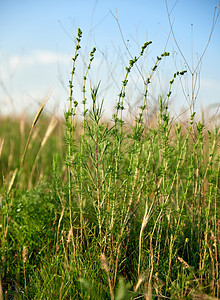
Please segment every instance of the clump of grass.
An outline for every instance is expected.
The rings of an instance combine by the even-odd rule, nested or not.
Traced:
[[[50,139],[56,124],[50,121],[30,168],[29,192],[19,188],[10,207],[13,188],[13,184],[8,191],[3,179],[0,216],[1,282],[3,291],[7,297],[24,295],[31,299],[130,299],[163,297],[182,299],[205,294],[219,298],[219,158],[218,148],[219,132],[217,128],[207,131],[203,123],[195,121],[195,111],[191,116],[187,126],[175,123],[169,113],[169,103],[173,85],[178,76],[184,76],[185,71],[176,72],[170,80],[170,86],[166,96],[158,100],[157,124],[153,127],[147,126],[145,120],[148,108],[148,94],[152,76],[156,71],[161,61],[170,55],[166,52],[157,57],[156,61],[144,83],[143,101],[135,118],[131,125],[126,124],[124,116],[127,84],[131,72],[152,42],[146,42],[141,49],[139,55],[128,61],[112,120],[106,120],[103,116],[104,101],[99,99],[100,82],[87,93],[87,77],[92,68],[92,63],[95,56],[95,47],[91,51],[86,71],[82,79],[82,103],[74,99],[74,77],[79,55],[82,33],[79,28],[69,87],[70,91],[69,108],[65,114],[64,140],[66,149],[65,158],[61,163],[56,155],[49,166],[51,170],[50,177],[45,174],[43,182],[36,179],[35,189],[32,179],[41,156],[46,151],[45,142]],[[82,106],[82,121],[77,121],[78,106]],[[10,223],[5,238],[6,216]]]

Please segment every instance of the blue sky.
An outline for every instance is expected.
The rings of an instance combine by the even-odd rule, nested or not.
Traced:
[[[82,99],[82,80],[89,58],[89,52],[95,46],[97,50],[88,82],[87,90],[101,79],[100,98],[105,98],[105,109],[108,113],[116,101],[130,56],[123,42],[115,16],[117,15],[126,45],[132,55],[138,55],[145,41],[152,40],[152,44],[136,69],[131,75],[131,83],[128,87],[127,100],[135,110],[140,103],[143,92],[143,82],[140,74],[145,77],[149,72],[157,56],[165,50],[172,54],[162,62],[155,75],[150,88],[149,104],[153,106],[159,95],[166,94],[169,82],[176,69],[180,70],[185,69],[184,61],[172,37],[168,38],[170,30],[165,0],[126,0],[52,0],[0,0],[0,113],[17,112],[32,112],[38,109],[39,104],[52,87],[53,93],[47,107],[47,111],[63,113],[68,104],[68,82],[71,70],[71,60],[75,47],[75,38],[79,26],[83,32],[82,47],[77,65],[77,70],[74,87],[75,96],[79,103]],[[168,8],[171,13],[171,20],[176,39],[182,52],[190,67],[195,66],[202,54],[210,35],[215,9],[219,2],[218,0],[167,0]],[[197,109],[209,107],[220,103],[220,19],[218,19],[209,45],[203,58],[200,73],[200,87],[196,105]],[[182,92],[181,83],[177,81],[174,87],[172,106],[177,114],[183,107],[187,108],[188,104]],[[190,93],[191,79],[189,72],[182,81],[185,94]]]

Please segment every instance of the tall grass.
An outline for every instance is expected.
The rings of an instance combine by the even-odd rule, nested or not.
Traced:
[[[144,43],[138,56],[131,59],[125,72],[112,120],[106,120],[103,116],[103,100],[99,100],[99,82],[87,92],[87,78],[92,69],[92,64],[96,49],[91,51],[87,69],[82,81],[83,100],[80,104],[74,97],[74,77],[78,59],[82,33],[79,28],[69,87],[70,91],[69,108],[65,114],[65,127],[64,132],[65,160],[58,154],[52,155],[56,150],[45,147],[52,145],[52,131],[58,123],[49,122],[39,146],[38,150],[34,150],[34,133],[30,139],[32,155],[24,148],[26,135],[21,134],[19,141],[21,152],[15,160],[14,149],[4,152],[6,137],[1,140],[1,153],[4,157],[1,164],[2,173],[0,203],[0,240],[1,262],[0,300],[2,288],[5,299],[105,299],[134,299],[169,298],[176,299],[206,297],[219,297],[219,224],[219,153],[218,149],[219,131],[217,127],[207,130],[205,124],[195,121],[195,111],[191,116],[189,123],[184,126],[173,121],[169,114],[169,101],[173,85],[178,76],[184,76],[185,71],[176,72],[170,82],[170,87],[166,96],[159,99],[155,126],[147,126],[145,121],[148,111],[148,92],[152,76],[162,60],[170,54],[166,52],[158,56],[144,85],[143,100],[138,112],[131,125],[126,124],[124,117],[126,90],[130,74],[151,42]],[[10,181],[5,178],[12,178],[15,169],[26,174]],[[77,121],[77,109],[82,105],[83,115],[82,121]],[[13,159],[18,162],[9,164],[5,153],[12,154]],[[42,120],[38,120],[35,130],[40,130]],[[19,157],[24,160],[20,171]],[[60,152],[63,146],[53,144]],[[90,108],[87,100],[91,100]]]

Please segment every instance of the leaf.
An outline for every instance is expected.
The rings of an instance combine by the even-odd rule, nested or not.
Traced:
[[[119,280],[119,281],[116,291],[115,300],[123,300],[130,299],[132,295],[133,297],[133,293],[134,292],[130,291],[131,285],[130,283],[125,283],[124,278],[120,277]]]

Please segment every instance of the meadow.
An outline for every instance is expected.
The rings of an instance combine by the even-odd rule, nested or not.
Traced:
[[[126,68],[112,119],[103,118],[104,103],[99,99],[99,83],[88,91],[87,82],[88,73],[92,71],[92,64],[96,49],[92,49],[88,61],[88,66],[82,81],[83,100],[78,102],[74,97],[74,76],[78,61],[82,33],[79,28],[69,84],[69,108],[62,119],[46,116],[44,112],[45,100],[32,122],[22,118],[0,118],[0,299],[116,299],[218,299],[220,280],[220,249],[219,136],[219,129],[217,125],[207,126],[201,121],[195,120],[196,112],[192,112],[188,120],[183,123],[173,120],[169,112],[169,104],[173,86],[177,80],[185,75],[185,70],[177,71],[169,81],[170,86],[167,95],[160,97],[154,119],[149,122],[148,107],[148,92],[152,77],[160,63],[170,54],[166,52],[157,57],[145,82],[142,103],[130,123],[125,121],[126,89],[130,74],[152,42],[145,43],[140,50],[139,55],[130,60]],[[80,105],[83,118],[78,118],[78,109]],[[88,97],[93,105],[88,107]]]

